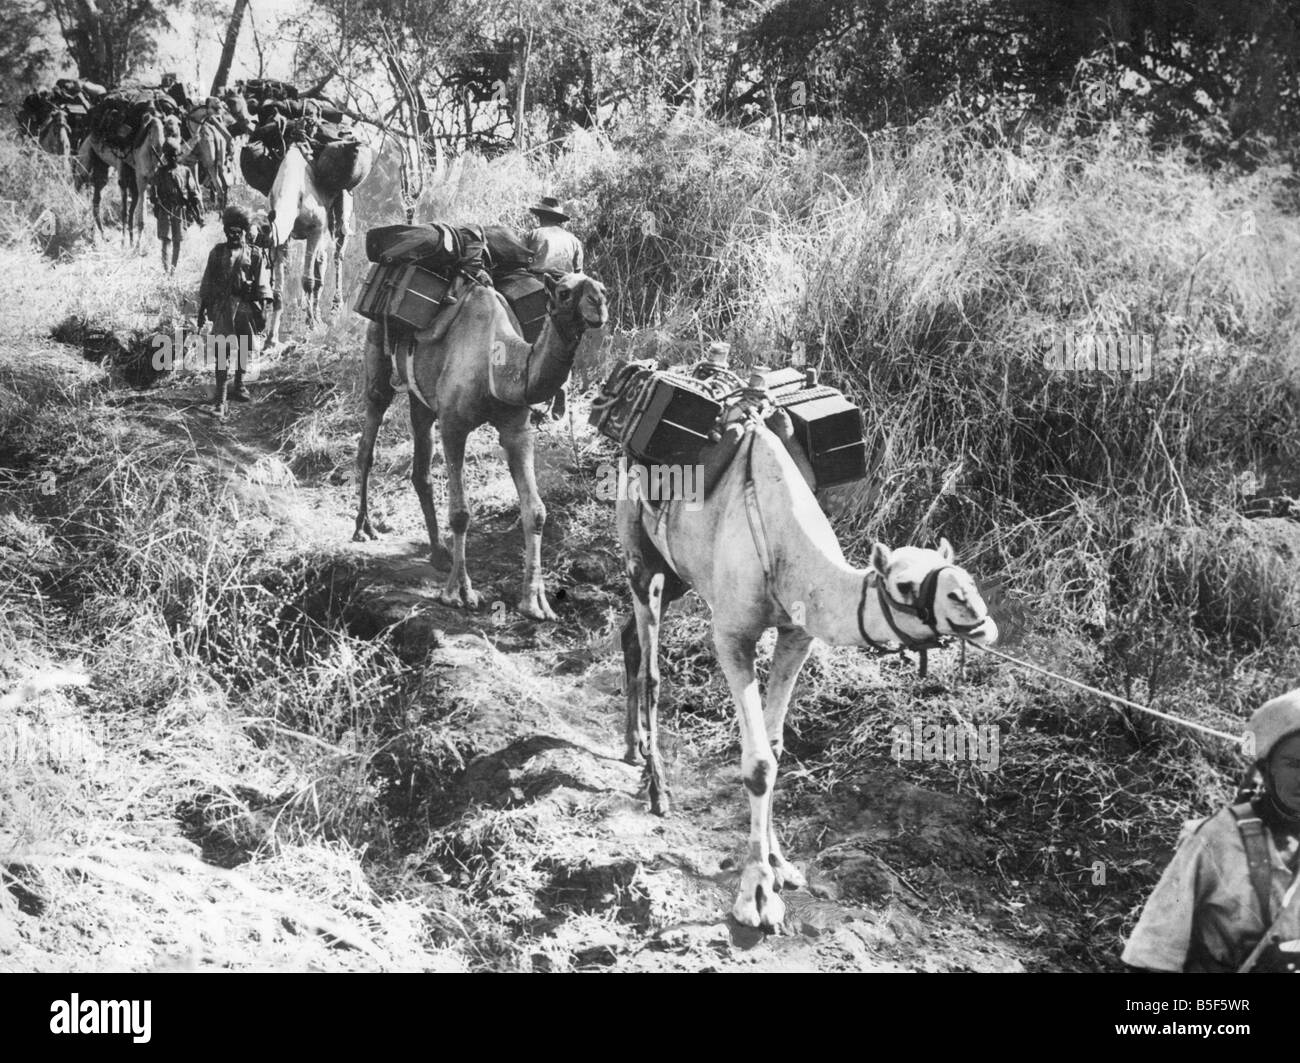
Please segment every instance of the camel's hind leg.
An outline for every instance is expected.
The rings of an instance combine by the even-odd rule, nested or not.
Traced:
[[[779,929],[784,919],[784,903],[776,892],[776,876],[771,863],[771,791],[776,779],[776,763],[769,745],[754,664],[756,640],[748,634],[719,631],[715,627],[714,640],[719,662],[736,703],[742,742],[742,778],[750,803],[751,823],[748,857],[742,873],[738,896],[732,914],[743,925]]]
[[[356,463],[359,485],[359,505],[353,539],[358,542],[377,538],[368,514],[368,484],[374,458],[375,441],[384,416],[395,395],[382,346],[380,326],[372,324],[367,336],[364,358],[366,389],[366,402],[365,421],[359,442]]]
[[[781,627],[778,632],[769,673],[764,710],[765,731],[775,762],[779,763],[783,750],[784,722],[796,680],[811,650],[812,638],[802,627]],[[786,860],[781,849],[771,810],[773,788],[769,787],[767,794],[769,833],[769,862],[774,871],[776,888],[780,889],[784,886],[801,887],[807,884],[803,874]]]
[[[659,652],[659,635],[664,608],[685,592],[686,587],[637,528],[635,532],[641,541],[633,552],[625,549],[628,560],[628,579],[633,593],[634,611],[623,627],[621,637],[624,655],[627,708],[625,761],[635,764],[642,756],[646,762],[645,776],[652,812],[661,815],[669,814],[671,798],[658,738]]]
[[[634,611],[625,620],[620,633],[620,640],[624,655],[626,710],[625,745],[624,759],[626,763],[634,765],[642,762],[646,755],[645,732],[641,719],[639,681],[641,666],[641,651],[636,616]]]
[[[553,620],[557,619],[547,599],[541,572],[541,545],[547,513],[536,484],[533,436],[526,411],[521,411],[510,425],[500,430],[500,437],[519,499],[521,520],[524,536],[523,577],[518,609],[524,615],[540,620]]]

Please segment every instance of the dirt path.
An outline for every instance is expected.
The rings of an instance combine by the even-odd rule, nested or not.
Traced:
[[[445,607],[433,598],[441,576],[426,563],[423,527],[398,448],[387,474],[377,473],[375,510],[386,536],[378,543],[351,543],[354,486],[336,470],[295,475],[286,432],[318,402],[322,386],[273,374],[253,388],[257,400],[218,423],[200,410],[202,384],[120,396],[119,406],[154,428],[191,437],[196,451],[271,518],[265,533],[286,556],[307,551],[331,558],[347,588],[346,620],[356,634],[391,629],[405,656],[435,673],[439,702],[474,741],[440,811],[452,845],[430,875],[429,903],[455,908],[458,889],[487,898],[527,925],[535,969],[608,968],[634,970],[1019,970],[1050,965],[1044,953],[996,932],[971,800],[917,788],[886,759],[878,776],[821,794],[778,788],[777,812],[791,857],[807,869],[810,886],[788,894],[785,933],[772,935],[740,927],[729,918],[748,821],[735,750],[720,758],[695,753],[674,723],[672,683],[666,683],[665,729],[676,808],[667,820],[649,815],[639,793],[639,770],[621,762],[622,668],[612,637],[624,605],[607,505],[584,497],[574,458],[579,441],[562,425],[541,431],[538,449],[539,481],[551,512],[543,553],[559,624],[537,625],[498,605],[472,613]],[[512,602],[519,571],[520,534],[513,488],[487,430],[472,438],[468,472],[474,515],[468,546],[471,574],[488,603]],[[406,414],[400,399],[388,416],[404,434]]]

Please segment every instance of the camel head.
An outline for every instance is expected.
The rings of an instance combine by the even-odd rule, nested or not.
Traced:
[[[588,328],[597,329],[604,327],[608,319],[608,309],[606,289],[602,283],[582,273],[567,273],[557,280],[549,275],[543,275],[550,295],[549,313],[561,323],[580,333]]]
[[[954,552],[947,539],[943,537],[937,550],[913,547],[901,547],[892,551],[882,543],[873,544],[870,564],[877,574],[899,627],[920,641],[931,635],[955,636],[989,644],[997,641],[998,629],[972,577],[954,562]]]

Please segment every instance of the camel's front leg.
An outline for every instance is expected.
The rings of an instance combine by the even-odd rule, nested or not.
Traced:
[[[342,307],[344,286],[343,265],[348,235],[351,228],[352,206],[352,197],[350,192],[345,190],[340,192],[335,205],[332,204],[330,217],[334,242],[334,287],[331,305],[331,313],[337,313]]]
[[[264,350],[270,352],[279,346],[284,302],[283,297],[286,282],[289,247],[287,242],[275,249],[272,265],[272,287],[273,293],[272,308],[267,324]]]
[[[376,437],[386,411],[395,395],[382,346],[382,328],[372,323],[367,335],[364,359],[366,390],[365,421],[359,443],[356,462],[360,493],[353,541],[361,541],[378,538],[368,514],[368,482],[373,463]],[[426,433],[431,442],[431,427]]]
[[[451,568],[451,557],[440,541],[432,484],[433,413],[417,399],[412,398],[410,402],[410,415],[414,447],[412,479],[425,520],[430,543],[430,561],[436,568]]]
[[[776,763],[769,746],[754,665],[755,640],[748,635],[726,633],[715,630],[714,639],[719,661],[737,706],[742,746],[742,779],[749,798],[751,821],[748,859],[742,872],[739,892],[732,914],[743,925],[779,929],[784,919],[784,904],[776,891],[776,877],[770,862],[770,795],[776,779]]]
[[[449,521],[453,536],[450,574],[441,596],[443,603],[477,609],[481,602],[480,596],[473,590],[466,566],[465,546],[467,530],[470,523],[470,514],[464,493],[463,474],[464,453],[469,427],[448,420],[444,412],[440,427],[448,481]],[[418,400],[412,400],[412,408],[419,404]]]
[[[101,239],[105,236],[101,212],[101,203],[104,184],[92,177],[92,207],[95,229]]]
[[[325,268],[325,248],[319,244],[308,248],[304,255],[303,273],[301,281],[306,303],[306,319],[308,327],[313,327],[320,322],[320,300]]]
[[[147,195],[151,181],[142,171],[137,170],[135,197],[133,212],[133,242],[138,242],[143,250],[143,240],[144,236]]]
[[[541,543],[547,513],[536,486],[532,430],[525,418],[520,418],[518,424],[501,432],[501,440],[520,502],[521,522],[524,534],[523,579],[518,608],[521,613],[539,620],[553,620],[557,619],[547,600],[541,573]]]
[[[796,680],[811,649],[812,637],[801,627],[779,628],[769,674],[764,713],[765,732],[775,759],[778,763],[783,751],[784,723]],[[774,871],[778,890],[784,886],[801,887],[807,883],[804,875],[792,864],[787,861],[782,852],[771,812],[772,788],[768,790],[769,861]]]

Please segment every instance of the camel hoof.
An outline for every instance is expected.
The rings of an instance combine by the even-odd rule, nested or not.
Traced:
[[[470,610],[476,610],[480,608],[482,600],[479,594],[474,590],[460,587],[455,584],[444,588],[438,598],[443,604],[456,608],[464,608]]]
[[[518,611],[523,615],[539,622],[548,621],[555,621],[558,619],[555,613],[547,605],[544,609],[531,602],[521,602],[518,606]]]
[[[774,889],[770,872],[763,874],[764,869],[752,865],[743,873],[740,891],[733,908],[733,916],[741,925],[778,931],[784,922],[786,906]]]
[[[364,542],[377,540],[379,536],[368,522],[356,529],[352,538],[352,542]]]
[[[627,747],[623,758],[624,762],[634,766],[643,763],[645,758],[637,747],[635,743],[630,743]]]
[[[538,621],[557,621],[558,617],[551,608],[544,593],[540,591],[525,594],[517,604],[518,611],[522,614]]]
[[[775,889],[780,890],[786,888],[797,889],[805,887],[807,883],[806,877],[797,867],[783,858],[771,854],[769,861],[773,869]]]

